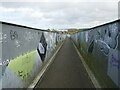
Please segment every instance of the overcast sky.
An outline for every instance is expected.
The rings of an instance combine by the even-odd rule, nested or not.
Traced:
[[[17,2],[17,0],[9,0],[9,3],[8,0],[1,0],[0,3],[0,21],[4,21],[28,26],[33,27],[44,29],[48,29],[48,28],[52,29],[56,29],[73,28],[87,28],[92,27],[108,22],[118,19],[118,1],[120,0],[40,0],[38,3],[38,0],[29,0],[29,2],[26,0],[26,2],[20,1],[22,2]]]

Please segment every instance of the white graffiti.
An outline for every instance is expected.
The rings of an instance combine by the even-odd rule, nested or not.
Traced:
[[[15,43],[16,47],[20,47],[20,41],[19,40],[15,40]]]
[[[4,42],[2,41],[7,42],[6,40],[7,38],[7,34],[0,33],[0,43]]]
[[[30,32],[26,32],[25,35],[26,33],[25,38],[25,40],[30,41],[32,38],[33,40],[33,34]]]

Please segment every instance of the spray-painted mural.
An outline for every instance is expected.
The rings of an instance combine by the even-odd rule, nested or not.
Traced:
[[[37,49],[38,52],[40,57],[41,57],[41,60],[44,61],[45,59],[47,48],[47,43],[44,35],[42,31],[42,35],[38,46]]]
[[[90,54],[95,60],[94,62],[97,62],[98,67],[101,72],[99,74],[103,73],[103,77],[104,76],[111,78],[114,83],[118,86],[120,87],[120,82],[118,74],[120,71],[120,58],[118,56],[120,51],[119,50],[119,46],[118,42],[120,41],[119,38],[120,40],[120,30],[119,26],[120,20],[118,20],[101,26],[99,26],[95,28],[90,29],[87,31],[82,31],[71,36],[71,38],[75,41],[76,45],[80,48],[81,52],[83,52],[87,53],[86,55]],[[93,60],[92,60],[87,61],[92,63]],[[79,46],[77,45],[80,44]]]
[[[0,67],[2,70],[0,76],[0,83],[2,83],[2,87],[0,88],[18,88],[27,87],[31,82],[34,78],[40,71],[39,71],[42,65],[50,56],[56,48],[55,48],[58,44],[59,42],[64,40],[65,36],[64,35],[50,32],[43,31],[36,29],[22,26],[18,25],[11,24],[3,22],[2,24],[1,22],[2,28],[0,34],[0,49],[2,52],[2,56],[0,57],[2,65],[1,63]],[[62,39],[60,40],[56,39],[56,38],[60,37]],[[56,40],[58,42],[56,45]],[[2,81],[1,79],[2,77]]]

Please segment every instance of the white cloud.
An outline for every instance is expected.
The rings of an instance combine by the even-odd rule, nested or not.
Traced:
[[[1,16],[0,16],[1,20],[11,22],[11,21],[19,24],[23,24],[39,28],[69,28],[73,27],[76,28],[91,27],[108,22],[114,20],[118,18],[118,5],[117,1],[119,0],[115,0],[114,2],[108,2],[108,0],[106,2],[102,2],[100,0],[90,0],[89,2],[83,2],[83,0],[80,1],[82,2],[73,2],[70,0],[72,2],[63,1],[65,2],[53,2],[49,1],[45,2],[31,2],[33,3],[27,2],[6,2],[2,3],[2,6],[0,6],[0,14]],[[99,3],[98,1],[100,1]]]
[[[14,12],[16,10],[12,8],[5,8],[1,6],[0,9],[0,13],[9,12]]]
[[[118,2],[120,0],[1,0],[0,2]]]

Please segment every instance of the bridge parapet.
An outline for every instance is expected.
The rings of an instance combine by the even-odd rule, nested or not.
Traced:
[[[43,65],[53,54],[56,49],[56,48],[65,38],[65,36],[61,34],[55,33],[50,32],[39,29],[29,27],[25,26],[17,25],[9,23],[3,22],[1,22],[0,25],[1,26],[0,30],[0,49],[1,53],[0,60],[0,69],[2,69],[0,73],[0,78],[1,88],[24,88],[28,86],[34,78],[40,71],[40,70]]]
[[[75,43],[86,61],[86,62],[97,78],[100,83],[102,87],[120,87],[120,77],[119,79],[120,71],[120,20],[115,20],[117,21],[112,22],[102,25],[96,27],[83,31],[76,33],[71,36],[72,39]]]

